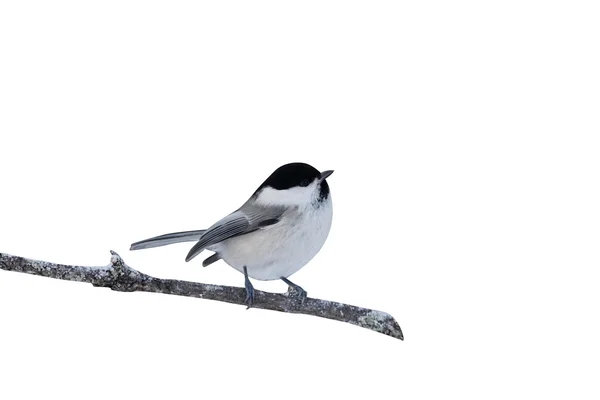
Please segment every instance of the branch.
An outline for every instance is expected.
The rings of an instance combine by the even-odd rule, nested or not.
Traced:
[[[128,266],[116,252],[112,251],[111,263],[104,267],[94,267],[72,266],[39,261],[0,253],[0,269],[37,275],[51,278],[81,282],[86,282],[98,287],[107,287],[113,290],[125,292],[142,291],[193,297],[221,301],[234,304],[245,305],[246,290],[242,288],[157,278],[144,274]],[[252,307],[257,308],[292,313],[311,315],[352,324],[403,340],[401,328],[391,315],[383,312],[325,300],[306,298],[303,302],[286,294],[271,293],[255,290],[255,299]]]

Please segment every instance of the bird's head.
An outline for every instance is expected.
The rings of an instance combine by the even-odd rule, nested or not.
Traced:
[[[273,172],[254,193],[254,197],[258,203],[275,205],[290,206],[303,206],[311,204],[318,204],[328,199],[331,194],[326,179],[334,172],[331,170],[320,172],[309,164],[301,163],[290,163],[280,167]]]

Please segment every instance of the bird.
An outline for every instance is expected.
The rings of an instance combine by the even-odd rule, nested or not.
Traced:
[[[218,221],[207,229],[172,233],[154,237],[131,244],[130,250],[148,249],[183,242],[196,242],[187,254],[185,261],[189,262],[205,250],[214,252],[201,263],[205,267],[220,260],[244,274],[244,286],[246,290],[245,302],[248,309],[255,303],[254,288],[249,278],[264,281],[281,280],[289,286],[288,293],[304,302],[308,293],[300,286],[287,279],[303,267],[320,251],[328,236],[332,225],[333,209],[331,194],[327,179],[335,171],[327,170],[321,172],[309,164],[298,162],[281,165],[267,178],[241,207]]]

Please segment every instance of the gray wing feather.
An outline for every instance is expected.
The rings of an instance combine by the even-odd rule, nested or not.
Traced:
[[[222,219],[206,230],[197,243],[192,248],[186,257],[186,261],[190,261],[201,252],[208,247],[233,237],[249,233],[256,230],[279,222],[279,218],[283,215],[285,209],[280,207],[265,207],[247,203],[238,210]]]
[[[204,268],[205,267],[206,267],[217,261],[221,259],[220,255],[217,253],[214,254],[204,260],[202,264]]]

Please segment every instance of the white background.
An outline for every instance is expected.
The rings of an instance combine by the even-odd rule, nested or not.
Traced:
[[[598,398],[599,354],[598,336],[600,207],[598,146],[600,98],[599,14],[592,2],[369,2],[339,1],[267,2],[127,1],[3,1],[0,5],[0,251],[36,259],[89,266],[107,265],[113,248],[133,267],[155,276],[241,286],[244,277],[221,262],[202,269],[201,258],[184,263],[190,243],[130,253],[129,243],[167,232],[204,228],[239,206],[278,165],[304,160],[319,169],[336,169],[330,181],[335,208],[334,224],[326,245],[314,260],[292,277],[309,295],[387,311],[398,320],[406,335],[403,342],[354,326],[308,316],[288,315],[203,300],[144,293],[117,293],[87,285],[0,271],[0,398],[292,398]],[[286,291],[282,282],[254,282],[258,290]]]

